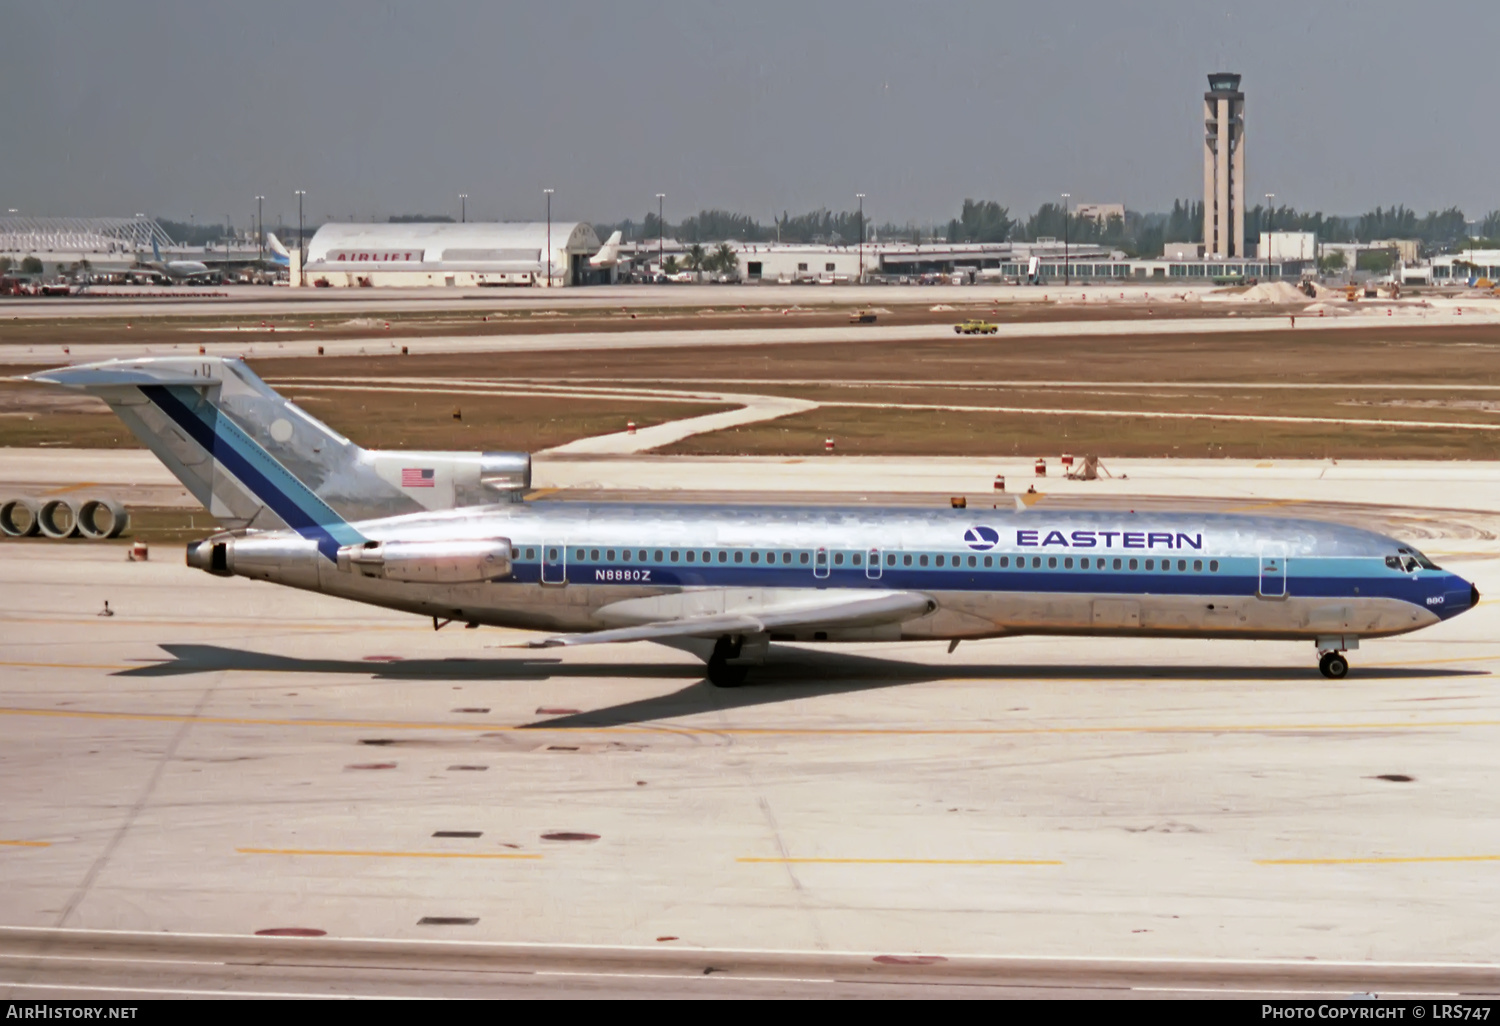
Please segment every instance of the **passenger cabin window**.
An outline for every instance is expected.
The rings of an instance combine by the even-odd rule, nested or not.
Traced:
[[[991,568],[993,565],[993,557],[988,555],[983,558],[983,563],[986,568]]]
[[[1058,563],[1057,557],[1048,557],[1048,569],[1054,569],[1057,567]]]
[[[1193,560],[1193,568],[1194,572],[1201,572],[1203,569],[1203,564],[1201,560]]]
[[[642,562],[647,562],[647,550],[639,550],[638,555],[638,560]]]
[[[886,566],[895,566],[897,562],[897,556],[894,554],[888,554],[886,557]]]
[[[945,558],[942,554],[935,556],[935,566],[939,567],[943,567]]]
[[[734,562],[738,564],[744,562],[744,553],[741,551],[736,551],[734,554]]]
[[[690,550],[685,553],[686,562],[691,563],[695,561],[695,552]]]
[[[702,554],[702,562],[706,564],[711,562],[712,558],[712,553],[708,551],[704,551]]]
[[[971,555],[967,558],[968,566],[972,568],[977,565],[977,557]],[[988,564],[988,557],[985,562]]]
[[[1070,557],[1064,560],[1064,569],[1072,569],[1074,564],[1074,560]]]
[[[1122,567],[1122,561],[1119,557],[1113,558],[1113,570],[1120,570]]]
[[[654,555],[654,561],[660,563],[663,559],[663,550],[655,550]]]
[[[862,554],[856,553],[851,555],[851,563],[855,566],[862,566]]]
[[[760,556],[759,552],[750,552],[750,562],[753,564],[758,564],[759,562]]]
[[[835,565],[842,566],[844,562],[844,555],[842,552],[834,553],[833,561]]]
[[[928,555],[921,555],[919,558],[919,564],[924,567],[928,565],[929,559]]]
[[[728,561],[728,553],[722,550],[718,552],[718,562],[722,564]]]
[[[808,564],[809,560],[809,554],[805,552],[799,553],[799,560],[800,564],[804,565]]]
[[[1134,558],[1129,560],[1128,569],[1133,571],[1138,569],[1138,560]]]
[[[672,550],[670,553],[670,561],[674,563],[678,562],[679,558],[679,554],[678,550]]]
[[[903,556],[903,565],[907,566],[911,566],[913,562],[913,557],[908,554]]]
[[[590,557],[589,557],[591,561],[598,561],[600,554],[599,549],[591,549],[590,552]]]
[[[1145,570],[1149,571],[1154,569],[1154,560],[1150,559],[1147,559],[1144,566]]]
[[[615,557],[615,550],[611,549],[606,551],[606,557],[608,561],[614,561]]]
[[[1209,563],[1209,568],[1210,572],[1218,572],[1219,568],[1219,562],[1216,560],[1211,560]]]

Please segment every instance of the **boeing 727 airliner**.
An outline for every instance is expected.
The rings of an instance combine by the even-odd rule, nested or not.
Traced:
[[[1478,589],[1396,539],[1330,522],[1223,514],[930,510],[737,505],[523,502],[531,470],[527,454],[384,452],[361,449],[281,397],[236,359],[132,358],[31,374],[30,378],[99,395],[227,529],[188,548],[187,563],[210,573],[272,582],[434,618],[547,632],[536,647],[648,640],[683,648],[706,660],[710,682],[738,685],[774,641],[869,642],[921,639],[950,641],[1030,634],[1303,640],[1315,645],[1323,675],[1341,679],[1360,640],[1412,632],[1464,612],[1478,603]]]

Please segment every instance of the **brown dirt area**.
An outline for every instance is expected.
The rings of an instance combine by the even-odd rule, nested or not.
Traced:
[[[351,376],[613,382],[668,388],[710,387],[802,396],[832,402],[881,402],[1186,412],[1468,423],[1500,422],[1500,392],[1477,391],[1474,386],[1500,385],[1500,329],[1490,326],[1375,326],[1316,331],[1273,330],[1185,335],[1153,334],[1012,340],[960,337],[938,341],[870,342],[721,348],[251,360],[256,372],[270,379]],[[802,415],[686,439],[666,452],[712,454],[802,454],[821,452],[824,438],[834,436],[840,452],[971,455],[1092,452],[1104,458],[1138,456],[1342,457],[1492,459],[1500,452],[1500,432],[1360,426],[1275,424],[831,407]],[[362,445],[397,447],[538,449],[592,434],[696,415],[716,407],[652,402],[311,392],[287,392]],[[0,444],[134,445],[112,417],[59,406],[40,417],[35,398],[14,398],[29,386],[1,385]],[[1275,389],[1266,384],[1379,385],[1379,389]],[[1040,380],[1082,383],[1090,388],[1024,387]],[[464,408],[463,422],[450,419],[455,402]],[[1205,384],[1228,382],[1237,387],[1211,390]]]
[[[624,430],[631,419],[640,427],[732,408],[713,404],[658,403],[611,400],[562,400],[544,397],[458,396],[405,393],[300,393],[294,385],[282,392],[316,418],[365,447],[450,450],[540,450],[580,438]],[[0,446],[107,448],[140,448],[137,441],[102,401],[61,392],[37,384],[0,382]]]

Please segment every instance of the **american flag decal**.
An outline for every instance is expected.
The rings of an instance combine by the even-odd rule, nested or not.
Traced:
[[[401,474],[401,484],[403,488],[434,488],[434,470],[430,468],[403,468]]]

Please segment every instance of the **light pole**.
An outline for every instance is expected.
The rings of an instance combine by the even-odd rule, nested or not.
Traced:
[[[1069,213],[1068,215],[1070,193],[1062,193],[1060,197],[1064,199],[1064,230],[1065,252],[1064,256],[1065,286],[1070,285],[1069,242]]]
[[[664,263],[664,223],[663,219],[664,213],[664,193],[657,193],[656,197],[659,203],[659,214],[658,218],[659,238],[659,271],[665,276]]]
[[[547,278],[546,287],[552,287],[552,253],[550,229],[550,211],[551,199],[554,192],[553,188],[545,188],[544,192],[546,196],[547,212]]]
[[[1469,253],[1469,275],[1466,275],[1466,281],[1469,276],[1473,276],[1477,277],[1477,272],[1474,265],[1474,226],[1477,222],[1473,220],[1467,220],[1468,229]]]
[[[857,282],[863,284],[863,248],[864,238],[863,215],[862,211],[863,203],[866,194],[857,192],[856,196],[859,203],[859,213],[858,217],[859,235],[859,271]]]
[[[258,264],[264,264],[264,241],[263,218],[263,203],[265,198],[262,194],[255,197],[257,204],[257,231],[258,253]]]
[[[305,272],[303,268],[305,261],[305,252],[303,246],[303,200],[307,191],[299,189],[295,191],[298,198],[298,221],[299,229],[298,233],[299,277],[299,287],[305,286]]]
[[[463,194],[457,194],[461,201],[461,223],[466,223],[466,201],[469,195],[465,193]]]

